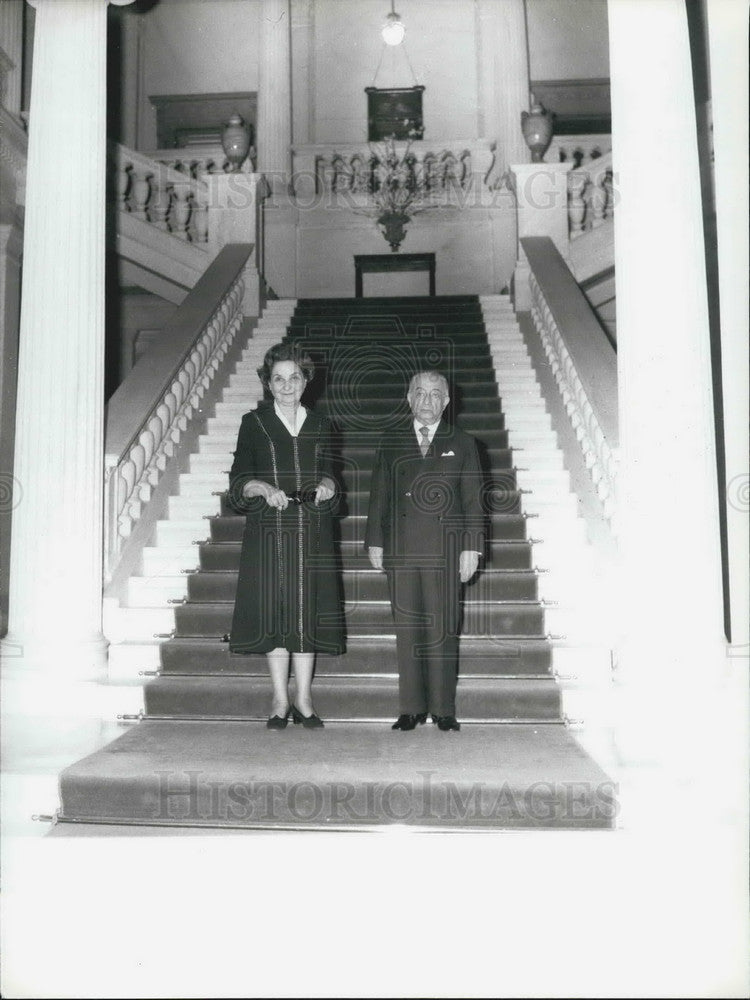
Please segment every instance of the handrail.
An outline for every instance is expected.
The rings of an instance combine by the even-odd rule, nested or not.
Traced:
[[[615,351],[561,255],[549,237],[524,237],[521,241],[531,272],[529,280],[532,300],[531,315],[542,343],[606,517],[611,521],[615,513],[619,437],[617,371]]]
[[[223,249],[167,323],[158,341],[146,355],[142,356],[110,399],[105,416],[105,576],[110,579],[123,545],[166,467],[202,398],[242,324],[243,269],[253,248],[251,244],[229,244]]]

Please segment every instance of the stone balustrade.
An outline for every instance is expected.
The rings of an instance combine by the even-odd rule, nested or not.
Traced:
[[[197,180],[204,174],[223,173],[231,172],[232,168],[220,143],[195,145],[177,149],[166,149],[147,152],[142,155],[171,169]],[[239,173],[253,173],[255,153],[251,146],[249,156],[240,167]]]
[[[150,223],[158,229],[169,232],[181,239],[201,244],[208,241],[208,190],[206,184],[186,171],[178,170],[167,164],[155,160],[146,155],[116,143],[111,150],[118,203],[120,210]]]
[[[105,581],[110,580],[126,543],[180,443],[236,336],[243,321],[242,304],[245,291],[243,269],[251,246],[232,245],[225,248],[177,311],[160,340],[160,352],[150,355],[147,372],[142,364],[136,366],[108,404],[105,455],[104,515],[105,519]],[[189,345],[183,351],[178,344],[186,340]],[[151,396],[144,407],[144,392]],[[179,351],[177,363],[173,361],[175,350]]]
[[[611,135],[607,134],[582,134],[572,135],[554,136],[545,156],[546,162],[570,162],[574,168],[589,165],[594,161],[610,153],[612,148]]]
[[[612,155],[611,151],[604,155],[590,160],[571,170],[568,176],[568,214],[570,239],[574,240],[584,232],[601,226],[604,221],[613,216],[615,203],[613,181]]]
[[[530,264],[531,315],[596,491],[605,514],[615,532],[616,488],[619,447],[617,412],[617,376],[615,355],[562,258],[549,239],[524,239],[524,245]]]
[[[293,186],[298,198],[308,196],[346,196],[353,205],[366,204],[369,196],[378,189],[383,179],[385,151],[383,143],[336,145],[313,144],[295,147],[293,151]],[[395,142],[395,152],[402,161],[402,168],[407,185],[419,186],[425,198],[435,204],[452,204],[478,185],[484,185],[494,162],[494,153],[489,142],[480,140],[461,141],[451,140],[444,143],[432,143],[427,141]]]

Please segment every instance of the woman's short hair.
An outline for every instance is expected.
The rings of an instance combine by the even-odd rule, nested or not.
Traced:
[[[310,382],[314,374],[314,365],[312,359],[302,347],[295,343],[280,343],[271,347],[266,353],[262,365],[257,370],[257,374],[264,388],[268,389],[273,367],[276,363],[284,361],[292,361],[299,367],[306,382]]]

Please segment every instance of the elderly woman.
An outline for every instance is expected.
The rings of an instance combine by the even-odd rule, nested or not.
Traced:
[[[301,405],[301,396],[314,371],[311,359],[295,344],[277,344],[268,351],[257,374],[272,398],[243,416],[230,477],[230,499],[235,509],[247,514],[229,649],[238,653],[266,653],[273,687],[272,711],[266,725],[272,729],[286,728],[290,712],[294,722],[315,729],[324,725],[313,709],[311,690],[315,651],[337,654],[343,651],[343,621],[333,548],[332,511],[335,488],[331,462],[331,432],[328,420]],[[290,654],[295,678],[295,704],[290,704],[288,690]]]

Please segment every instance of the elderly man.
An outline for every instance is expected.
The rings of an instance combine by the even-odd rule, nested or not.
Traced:
[[[484,518],[481,503],[482,482],[476,444],[473,438],[441,418],[450,400],[447,379],[436,371],[421,371],[411,379],[407,397],[413,416],[406,424],[385,434],[379,445],[372,480],[365,542],[372,567],[387,571],[392,609],[397,635],[400,715],[392,729],[411,730],[426,721],[429,712],[441,731],[458,731],[455,703],[460,612],[460,586],[475,574],[484,544]]]

